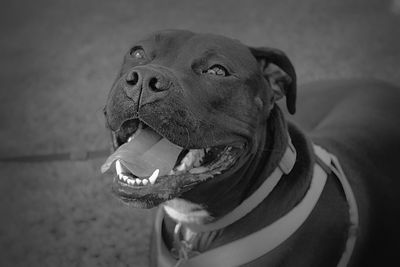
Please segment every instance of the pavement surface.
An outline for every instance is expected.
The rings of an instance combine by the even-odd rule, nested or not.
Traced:
[[[300,84],[328,78],[377,78],[400,85],[400,1],[368,0],[240,1],[138,1],[127,0],[107,1],[66,1],[54,0],[22,1],[2,1],[0,14],[0,157],[49,153],[61,153],[81,149],[93,150],[107,148],[109,142],[101,111],[110,88],[116,75],[124,53],[135,40],[152,31],[168,28],[176,28],[221,34],[240,40],[248,45],[277,47],[286,52],[296,67]],[[0,163],[0,266],[147,266],[149,237],[153,211],[131,209],[113,198],[110,192],[111,177],[100,175],[99,169],[103,159],[84,161],[70,161],[27,163]]]

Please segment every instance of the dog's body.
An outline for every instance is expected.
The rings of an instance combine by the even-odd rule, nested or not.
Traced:
[[[148,39],[145,44],[154,56],[147,62],[133,63],[126,60],[120,76],[110,95],[106,110],[108,123],[112,130],[119,131],[124,122],[133,118],[142,121],[177,145],[190,148],[212,146],[237,142],[246,144],[232,167],[198,184],[193,176],[181,178],[191,181],[185,184],[181,181],[165,185],[161,194],[159,188],[153,189],[134,188],[124,185],[116,190],[123,199],[142,207],[151,207],[165,201],[170,215],[165,217],[163,227],[163,240],[169,249],[174,249],[174,229],[177,222],[202,224],[219,219],[228,213],[254,192],[277,165],[290,137],[297,152],[296,164],[291,172],[283,177],[272,193],[259,205],[243,218],[222,229],[198,234],[194,249],[201,252],[214,248],[250,234],[269,225],[291,210],[303,198],[309,187],[315,157],[312,148],[314,142],[331,152],[338,158],[353,189],[359,209],[360,225],[356,246],[350,262],[355,266],[374,266],[394,261],[400,236],[399,225],[400,181],[397,177],[398,152],[400,148],[400,89],[380,82],[352,81],[331,81],[314,83],[300,88],[296,115],[287,123],[281,108],[274,104],[282,95],[286,95],[289,112],[294,113],[295,93],[295,76],[293,68],[285,56],[278,51],[249,49],[231,40],[215,36],[196,35],[185,31],[160,32]],[[272,251],[248,264],[250,266],[336,266],[343,252],[348,238],[349,216],[348,206],[342,188],[334,176],[330,175],[320,198],[310,216],[292,236]],[[208,77],[187,73],[188,66],[195,70],[196,64],[203,64],[199,57],[208,53],[222,55],[216,58],[238,57],[230,63],[229,72],[218,64],[209,74],[232,72],[236,78]],[[269,64],[277,65],[279,69],[278,78],[270,78],[277,73],[268,68]],[[187,130],[187,139],[183,140],[184,135],[178,128]],[[151,254],[152,261],[155,265],[157,255]],[[255,57],[261,65],[261,72],[256,65]],[[151,76],[159,84],[151,85]],[[130,91],[132,79],[135,91]],[[216,83],[220,87],[210,91]],[[204,122],[204,118],[209,118],[210,123]],[[165,180],[178,178],[168,176]],[[262,75],[266,78],[261,85]]]
[[[355,194],[359,209],[360,219],[359,238],[352,260],[353,266],[383,266],[392,265],[396,260],[396,252],[400,248],[397,241],[400,237],[399,223],[400,201],[400,180],[398,175],[397,165],[400,159],[399,153],[400,145],[400,122],[399,117],[400,89],[378,81],[346,80],[348,81],[326,81],[316,82],[299,88],[298,111],[294,117],[294,121],[303,128],[310,140],[324,147],[336,155],[339,159]],[[304,254],[308,251],[321,251],[313,254],[320,255],[320,262],[305,261],[301,253],[292,253],[289,258],[293,258],[293,266],[336,266],[338,257],[344,250],[343,243],[347,238],[347,234],[342,232],[342,237],[335,241],[334,235],[340,236],[339,232],[344,231],[343,227],[348,227],[348,206],[343,206],[343,193],[334,181],[329,182],[316,208],[314,221],[307,222],[306,226],[310,229],[304,232],[304,236],[315,236],[310,239],[311,243],[303,243]],[[340,253],[335,255],[335,251]]]

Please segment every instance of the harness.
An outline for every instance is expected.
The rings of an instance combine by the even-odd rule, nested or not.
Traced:
[[[339,261],[337,266],[346,267],[350,259],[356,242],[358,225],[358,209],[353,192],[337,158],[318,145],[313,144],[316,157],[311,184],[304,198],[289,212],[271,224],[249,235],[234,241],[201,253],[194,253],[190,251],[190,246],[184,241],[176,240],[181,242],[179,254],[179,260],[175,258],[167,248],[162,238],[161,230],[165,212],[162,206],[157,213],[153,238],[154,249],[157,256],[156,262],[158,267],[177,267],[224,266],[228,267],[246,264],[266,254],[287,240],[304,222],[308,217],[318,201],[326,183],[327,178],[330,173],[334,174],[341,184],[349,207],[349,214],[350,224],[345,249]],[[289,173],[293,167],[296,157],[296,152],[290,141],[288,147],[279,165],[257,190],[230,213],[217,221],[206,225],[189,225],[195,232],[212,231],[226,226],[243,217],[261,203],[277,184],[284,173]],[[179,222],[175,228],[175,239],[179,234],[181,225]]]

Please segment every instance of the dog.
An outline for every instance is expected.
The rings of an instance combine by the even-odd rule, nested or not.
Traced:
[[[107,126],[110,130],[115,151],[104,166],[104,172],[115,162],[117,174],[114,179],[113,190],[118,198],[134,207],[147,208],[159,207],[153,233],[150,260],[152,266],[382,266],[396,261],[400,234],[399,205],[400,201],[398,171],[400,144],[400,89],[384,82],[372,80],[321,81],[305,85],[298,90],[295,69],[287,56],[278,49],[249,47],[236,40],[214,34],[200,34],[182,30],[164,30],[150,35],[137,43],[127,52],[120,72],[110,91],[104,111]]]

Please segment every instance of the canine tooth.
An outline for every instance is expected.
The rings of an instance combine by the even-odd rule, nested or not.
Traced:
[[[147,185],[149,181],[150,180],[144,179],[142,181],[143,185]]]
[[[138,185],[142,183],[142,181],[140,179],[136,178],[136,180],[135,180]]]
[[[122,172],[122,167],[120,161],[121,160],[117,160],[115,164],[116,171],[119,176]]]
[[[159,169],[156,169],[153,173],[148,179],[152,185],[153,184],[154,184],[156,180],[158,177],[159,173]]]

